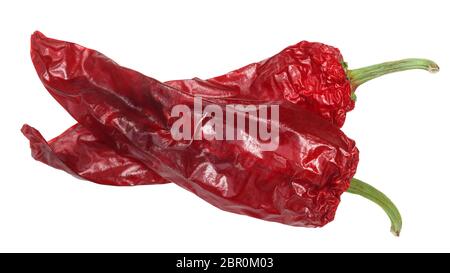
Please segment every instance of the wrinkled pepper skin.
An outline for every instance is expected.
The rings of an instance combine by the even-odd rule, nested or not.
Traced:
[[[47,142],[37,130],[28,125],[23,125],[22,132],[29,140],[33,158],[55,168],[59,169],[71,174],[76,177],[91,181],[100,184],[122,186],[142,185],[166,183],[168,182],[139,161],[130,157],[123,156],[98,138],[80,124],[76,124],[57,137]]]
[[[275,101],[287,100],[317,113],[339,127],[344,124],[346,112],[354,109],[354,102],[351,98],[351,90],[350,85],[342,65],[343,59],[338,49],[319,43],[312,43],[304,41],[289,47],[272,57],[257,63],[253,63],[223,75],[206,80],[202,80],[198,78],[183,80],[168,81],[164,83],[184,92],[209,98],[230,100],[261,101]],[[134,185],[168,183],[152,170],[147,169],[139,163],[133,164],[134,160],[121,155],[114,150],[108,151],[104,144],[95,142],[100,140],[86,129],[79,125],[68,129],[65,133],[52,140],[51,149],[46,148],[46,157],[35,158],[55,167],[52,161],[59,162],[62,157],[83,178],[97,183],[115,185]],[[37,137],[40,143],[35,149],[47,146],[44,139]],[[71,130],[81,131],[82,135],[78,138]],[[75,160],[77,158],[91,158],[86,161]],[[86,145],[85,139],[90,139],[90,145]],[[126,160],[127,164],[114,164]],[[90,164],[97,159],[100,160],[95,164]],[[77,139],[85,141],[78,144]],[[58,151],[49,154],[53,149]]]
[[[165,83],[186,92],[207,97],[251,100],[256,101],[278,101],[285,100],[304,107],[320,115],[331,123],[339,127],[343,126],[347,112],[354,109],[355,102],[352,98],[352,90],[351,83],[346,73],[343,57],[338,49],[321,43],[303,41],[286,48],[277,54],[263,61],[250,64],[221,76],[205,80],[197,78],[185,80],[170,81]]]
[[[227,211],[291,225],[313,227],[322,226],[333,220],[341,195],[349,186],[349,182],[355,173],[358,161],[358,151],[353,140],[348,138],[327,120],[308,109],[280,101],[280,143],[275,151],[266,152],[258,148],[257,141],[251,139],[231,141],[215,140],[193,141],[189,144],[172,139],[169,131],[173,122],[169,115],[173,106],[183,104],[192,108],[193,96],[129,69],[120,66],[100,53],[75,44],[47,38],[37,31],[32,37],[32,59],[41,80],[49,92],[81,125],[120,155],[140,162],[167,181],[171,181],[192,192],[213,205]],[[208,98],[204,105],[211,103],[223,106],[227,99]],[[25,126],[23,130],[26,136],[34,137],[37,132],[31,133],[32,128]]]

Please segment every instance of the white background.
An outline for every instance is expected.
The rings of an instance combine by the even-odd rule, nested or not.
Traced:
[[[0,119],[0,251],[140,251],[144,252],[209,251],[305,252],[352,251],[450,251],[449,144],[450,93],[448,89],[450,58],[448,1],[272,1],[159,1],[71,1],[67,1],[26,1],[1,1],[0,8]],[[422,71],[410,71],[386,76],[359,87],[356,109],[349,114],[343,130],[356,141],[362,155],[356,177],[371,183],[389,195],[402,212],[404,228],[399,239],[389,233],[389,222],[381,208],[363,198],[344,193],[334,221],[320,229],[297,228],[250,218],[221,211],[175,185],[131,187],[110,187],[79,180],[33,160],[26,140],[19,131],[24,122],[41,130],[46,138],[53,138],[75,122],[52,98],[39,81],[29,58],[29,37],[35,29],[51,37],[72,41],[99,50],[120,63],[163,81],[197,76],[207,78],[271,56],[285,47],[303,40],[318,41],[339,47],[351,68],[407,57],[424,57],[436,60],[442,69],[437,75]]]

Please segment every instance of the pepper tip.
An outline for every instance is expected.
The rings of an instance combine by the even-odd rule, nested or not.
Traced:
[[[401,229],[401,225],[396,227],[397,226],[392,225],[391,228],[391,232],[394,236],[399,237],[400,235]]]
[[[428,71],[432,73],[436,73],[439,72],[440,68],[439,67],[436,63],[431,63],[428,69]]]
[[[35,30],[31,36],[31,39],[41,38],[45,38],[46,36],[41,32],[37,30],[36,31]]]

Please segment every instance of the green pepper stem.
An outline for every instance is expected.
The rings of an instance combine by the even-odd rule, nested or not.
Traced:
[[[391,231],[395,236],[399,236],[402,226],[402,219],[400,214],[398,210],[392,201],[384,194],[372,186],[358,179],[353,178],[347,191],[350,193],[359,195],[368,199],[379,205],[387,214],[391,222]]]
[[[399,61],[386,62],[365,67],[351,70],[347,70],[347,74],[351,82],[353,90],[362,84],[368,81],[386,74],[402,71],[414,69],[421,69],[426,70],[430,72],[439,72],[439,66],[434,62],[430,60],[424,59],[404,59]]]

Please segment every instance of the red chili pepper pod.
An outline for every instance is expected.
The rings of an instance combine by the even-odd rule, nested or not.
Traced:
[[[47,143],[37,130],[25,124],[22,129],[23,134],[29,139],[33,157],[37,160],[55,168],[65,171],[77,177],[101,184],[120,186],[141,185],[168,183],[164,179],[141,163],[131,158],[123,156],[108,147],[93,135],[80,124],[76,124],[65,132]],[[353,178],[347,191],[348,192],[362,196],[376,203],[385,211],[391,222],[391,230],[394,235],[399,236],[402,225],[401,215],[396,207],[388,197],[372,186],[357,179]]]
[[[342,127],[345,121],[346,113],[354,108],[356,99],[355,92],[357,87],[370,80],[390,73],[413,69],[423,69],[432,72],[436,72],[440,69],[433,61],[422,59],[407,59],[379,64],[353,70],[349,70],[340,52],[337,48],[320,43],[303,41],[286,48],[274,56],[260,62],[250,64],[221,76],[205,80],[197,78],[182,80],[169,81],[168,84],[185,92],[209,97],[242,99],[260,101],[270,101],[285,100],[304,107],[320,115],[338,127]]]
[[[224,210],[296,226],[321,226],[332,220],[342,192],[346,191],[355,172],[358,159],[358,152],[353,141],[347,138],[341,131],[310,111],[284,103],[280,104],[279,147],[274,151],[263,151],[258,148],[258,141],[253,139],[231,141],[219,140],[192,141],[188,146],[185,142],[176,141],[170,136],[171,120],[169,114],[174,105],[185,104],[192,110],[193,97],[134,71],[121,67],[100,53],[74,44],[46,38],[37,32],[32,39],[32,58],[39,76],[50,94],[81,124],[95,134],[109,139],[120,153],[143,163],[161,176],[196,194],[210,203]],[[222,101],[206,100],[205,105],[217,104],[225,112]]]

